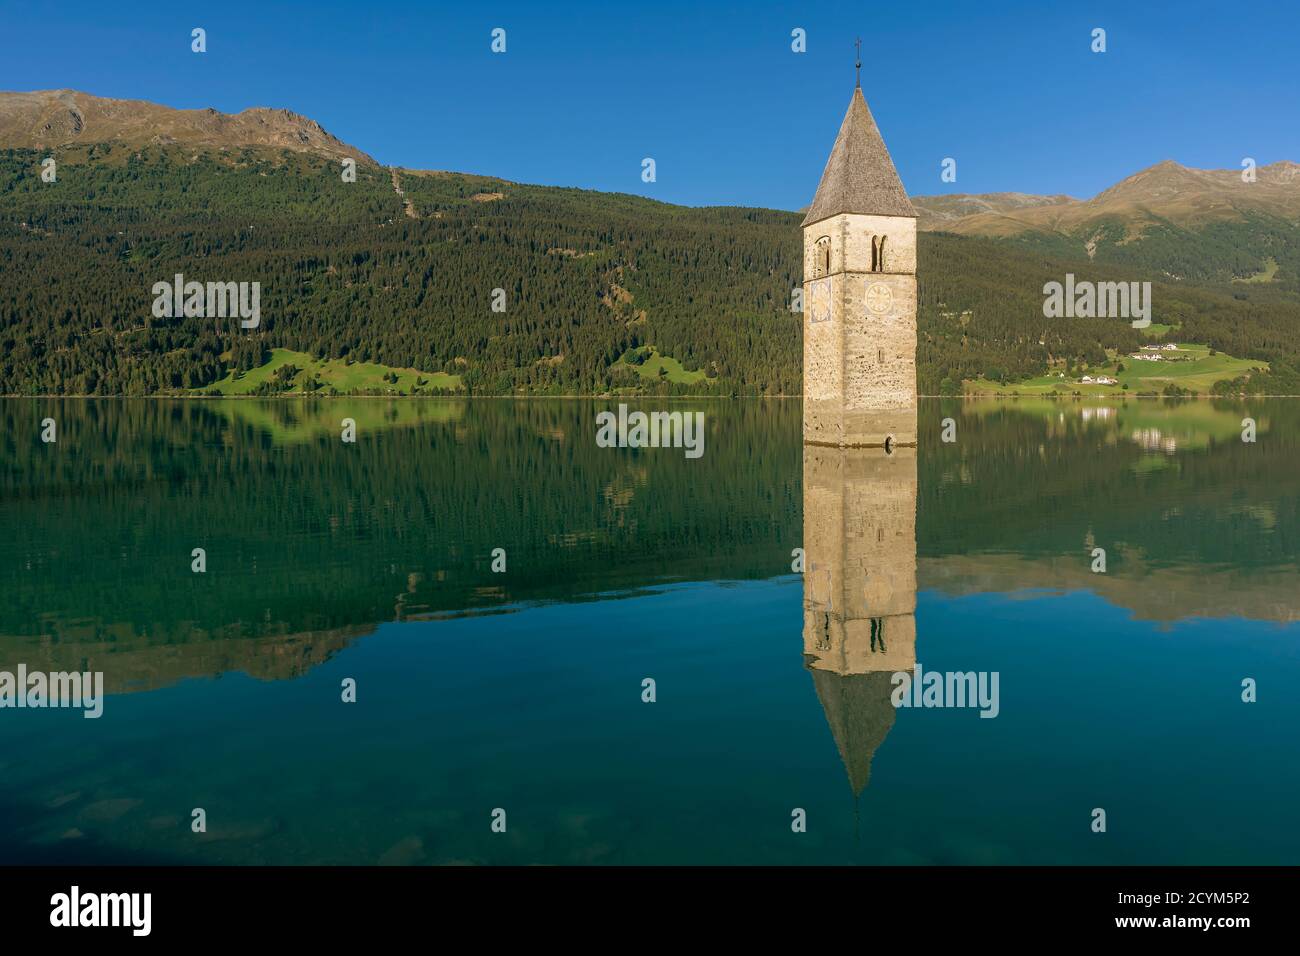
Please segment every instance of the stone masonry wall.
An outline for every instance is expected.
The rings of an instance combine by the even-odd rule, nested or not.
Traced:
[[[804,439],[810,442],[839,445],[880,445],[890,436],[896,444],[916,443],[916,238],[915,219],[845,214],[805,227],[804,336]],[[872,271],[872,237],[884,237],[884,270]],[[829,274],[822,250],[829,244]]]
[[[815,668],[846,674],[913,669],[916,656],[916,515],[917,477],[915,448],[900,448],[892,454],[873,448],[832,448],[804,445],[804,649]]]

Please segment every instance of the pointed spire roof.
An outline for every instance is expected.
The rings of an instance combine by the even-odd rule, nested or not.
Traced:
[[[884,142],[860,89],[856,88],[836,139],[815,196],[803,222],[805,226],[842,213],[896,216],[916,218],[917,214],[906,194]]]
[[[872,672],[864,674],[842,675],[813,668],[811,672],[816,691],[846,770],[854,797],[859,797],[869,782],[872,759],[894,724],[896,712],[891,700],[893,687],[892,674],[888,672]]]

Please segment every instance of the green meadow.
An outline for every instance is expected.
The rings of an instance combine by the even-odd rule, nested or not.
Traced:
[[[628,351],[614,364],[616,368],[621,366],[633,369],[643,380],[656,381],[662,378],[674,383],[692,385],[705,381],[708,377],[704,371],[687,371],[677,359],[663,355],[653,346],[643,346]]]
[[[1249,277],[1232,279],[1233,282],[1242,283],[1267,283],[1273,281],[1278,271],[1278,262],[1272,257],[1265,259],[1264,264],[1265,268],[1260,272]]]
[[[234,370],[211,385],[194,392],[232,396],[261,394],[266,394],[265,388],[274,388],[274,394],[344,394],[412,395],[440,390],[452,391],[461,389],[461,379],[458,375],[424,372],[408,368],[396,368],[369,362],[348,362],[344,359],[315,359],[309,354],[276,347],[265,364],[243,372]],[[307,388],[310,383],[320,383],[315,388]]]
[[[1212,354],[1208,345],[1180,344],[1177,351],[1159,352],[1163,359],[1157,362],[1134,359],[1129,354],[1117,355],[1111,353],[1111,361],[1104,365],[1070,373],[1058,368],[1044,375],[1014,383],[1001,383],[980,379],[965,381],[964,390],[967,394],[1006,394],[1012,392],[1024,395],[1053,394],[1113,395],[1117,393],[1160,392],[1169,384],[1196,393],[1209,393],[1213,385],[1220,380],[1231,380],[1269,366],[1267,362],[1234,358],[1221,352]],[[1109,385],[1079,382],[1083,375],[1112,378],[1117,383]]]

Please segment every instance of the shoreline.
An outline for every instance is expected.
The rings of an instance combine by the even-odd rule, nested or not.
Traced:
[[[330,401],[365,399],[388,400],[462,401],[469,400],[550,400],[567,401],[588,400],[611,401],[616,399],[659,400],[673,401],[690,400],[739,401],[802,400],[802,395],[725,396],[715,395],[615,395],[598,393],[569,395],[379,395],[361,394],[321,395],[297,393],[269,395],[219,395],[165,394],[131,395],[127,394],[97,395],[54,393],[0,395],[0,399],[36,399],[119,400],[274,401],[303,400]],[[1116,398],[1141,400],[1162,399],[1168,400],[1213,399],[1243,400],[1248,399],[1300,399],[1300,394],[1251,394],[1217,395],[1210,393],[1192,393],[1175,396],[1156,394],[1117,393],[1063,394],[1056,393],[1024,394],[987,392],[948,396],[923,394],[917,396],[917,400],[973,400],[996,399],[1017,401],[1022,399],[1071,400],[1111,399]]]

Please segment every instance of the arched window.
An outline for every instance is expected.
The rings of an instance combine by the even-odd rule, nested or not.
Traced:
[[[831,241],[829,236],[823,236],[817,240],[815,245],[814,266],[815,276],[820,277],[830,274]]]
[[[876,271],[881,272],[885,271],[885,246],[886,236],[882,235],[881,236],[872,238],[872,260],[871,271]]]

